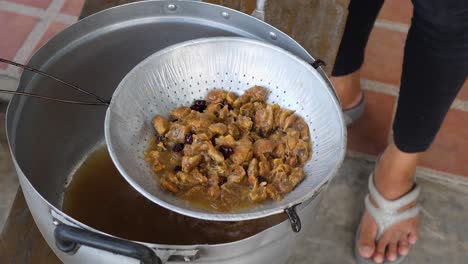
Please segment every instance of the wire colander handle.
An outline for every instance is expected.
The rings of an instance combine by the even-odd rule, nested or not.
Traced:
[[[0,57],[0,62],[15,66],[32,72],[43,76],[56,81],[84,94],[94,97],[98,102],[90,102],[76,101],[56,98],[25,92],[12,91],[8,90],[0,89],[0,93],[20,95],[21,96],[25,96],[43,99],[53,101],[71,104],[86,105],[98,105],[109,106],[110,102],[104,99],[93,93],[83,89],[75,85],[65,81],[59,78],[27,65],[24,65],[17,62],[11,61]]]

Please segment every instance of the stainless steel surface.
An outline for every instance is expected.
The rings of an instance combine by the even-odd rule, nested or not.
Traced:
[[[179,42],[204,37],[229,36],[241,36],[269,41],[290,51],[309,62],[314,60],[299,45],[283,33],[268,25],[246,15],[226,8],[208,4],[183,1],[146,1],[110,9],[89,17],[73,25],[52,39],[31,58],[30,65],[81,87],[91,87],[91,91],[104,98],[110,98],[115,89],[125,75],[138,63],[158,50]],[[14,96],[10,103],[7,115],[7,135],[15,166],[26,200],[39,229],[49,245],[64,263],[136,263],[133,259],[82,246],[75,255],[64,254],[56,248],[53,233],[55,228],[54,221],[58,221],[90,230],[99,232],[68,216],[60,210],[64,189],[74,171],[94,148],[102,142],[104,135],[103,126],[105,111],[99,108],[51,103],[36,99]],[[145,244],[154,249],[173,250],[200,249],[201,255],[197,263],[284,263],[303,234],[294,234],[287,221],[252,237],[231,244],[182,246]],[[20,83],[20,91],[38,93],[54,97],[68,96],[74,100],[83,100],[83,95],[68,90],[62,85],[42,77],[24,71]],[[303,220],[304,229],[310,226],[313,220],[314,209],[322,196],[320,195],[299,212]],[[168,4],[178,5],[174,13],[166,8]],[[274,32],[279,38],[275,41],[271,41],[270,32]],[[221,12],[229,12],[229,19],[222,18]]]
[[[89,106],[107,106],[110,104],[103,102],[92,102],[76,101],[57,98],[49,97],[31,93],[22,92],[6,90],[0,89],[0,94],[9,94],[14,95],[23,96],[41,99],[48,101],[61,102],[61,103],[70,104],[80,105]]]
[[[61,79],[56,77],[30,66],[21,64],[16,62],[0,58],[0,62],[15,66],[32,72],[43,76],[56,81],[84,94],[88,95],[95,98],[99,102],[104,105],[108,105],[109,103],[103,99],[96,95],[88,91],[70,83]],[[38,95],[29,93],[4,90],[0,90],[0,92],[4,93],[8,93],[39,98],[55,101],[67,103],[77,104],[90,105],[97,105],[100,103],[80,102],[72,101]]]
[[[332,91],[321,76],[312,66],[281,48],[260,41],[234,37],[219,37],[193,40],[177,44],[162,50],[147,58],[128,73],[114,93],[105,119],[105,136],[110,155],[123,177],[139,192],[154,202],[173,211],[196,218],[220,221],[233,221],[253,219],[281,213],[286,209],[310,199],[321,187],[333,178],[342,162],[345,154],[346,133],[341,108]],[[277,103],[282,107],[291,109],[304,118],[309,126],[313,145],[312,157],[304,167],[306,178],[280,202],[268,201],[252,208],[244,209],[231,213],[215,212],[194,207],[173,195],[160,186],[151,168],[144,159],[144,154],[154,133],[152,118],[156,113],[168,117],[170,110],[183,105],[190,105],[194,100],[204,98],[210,89],[221,88],[238,93],[242,93],[254,85],[264,86],[271,91],[267,103]]]

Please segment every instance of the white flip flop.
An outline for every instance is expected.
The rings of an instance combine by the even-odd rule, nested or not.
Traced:
[[[349,126],[352,124],[361,117],[364,111],[365,107],[365,92],[363,91],[361,99],[357,105],[345,110],[343,110],[343,114],[345,121],[346,125]]]
[[[369,179],[369,193],[365,199],[365,206],[370,215],[371,215],[377,224],[378,230],[376,241],[378,241],[383,233],[390,227],[405,220],[416,217],[419,213],[420,209],[417,205],[404,211],[398,211],[402,208],[417,200],[420,193],[420,187],[416,184],[411,191],[399,199],[391,201],[384,198],[377,190],[374,184],[373,177],[373,172]],[[360,254],[358,248],[358,244],[361,226],[359,227],[355,239],[355,256],[358,264],[375,264],[374,260],[363,258]],[[407,256],[400,256],[394,261],[384,261],[383,264],[400,264]],[[370,200],[369,195],[371,196],[379,208],[375,207]]]

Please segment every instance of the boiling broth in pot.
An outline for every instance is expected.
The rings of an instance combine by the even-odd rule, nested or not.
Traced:
[[[102,147],[90,155],[77,171],[65,192],[63,207],[64,212],[83,223],[94,228],[112,235],[127,239],[151,243],[179,245],[210,244],[217,244],[237,241],[254,235],[285,220],[287,218],[282,214],[254,220],[235,222],[221,222],[201,220],[181,215],[159,206],[147,199],[132,188],[117,171],[107,151],[107,147]]]

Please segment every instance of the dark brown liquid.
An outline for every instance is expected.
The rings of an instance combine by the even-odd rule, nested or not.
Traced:
[[[176,194],[170,193],[187,202],[194,207],[211,211],[226,212],[233,213],[240,210],[254,207],[259,204],[250,201],[248,197],[249,188],[243,184],[233,183],[229,183],[229,191],[226,191],[222,188],[220,188],[221,196],[217,199],[212,199],[208,194],[208,186],[199,186],[182,189]],[[166,152],[160,152],[161,156],[160,160],[166,165],[166,169],[154,174],[155,182],[159,182],[159,178],[165,177],[165,174],[170,173],[174,171],[175,166],[180,165],[180,161],[172,158],[174,154],[171,150]],[[153,137],[150,142],[148,150],[145,154],[146,158],[150,151],[156,149],[156,143]]]
[[[180,245],[205,244],[216,244],[237,241],[251,236],[285,220],[284,215],[278,215],[257,220],[237,222],[225,222],[205,221],[184,216],[165,209],[148,200],[133,189],[121,176],[113,164],[105,146],[91,155],[78,170],[65,193],[63,208],[64,212],[85,224],[104,232],[127,239],[152,243]]]

